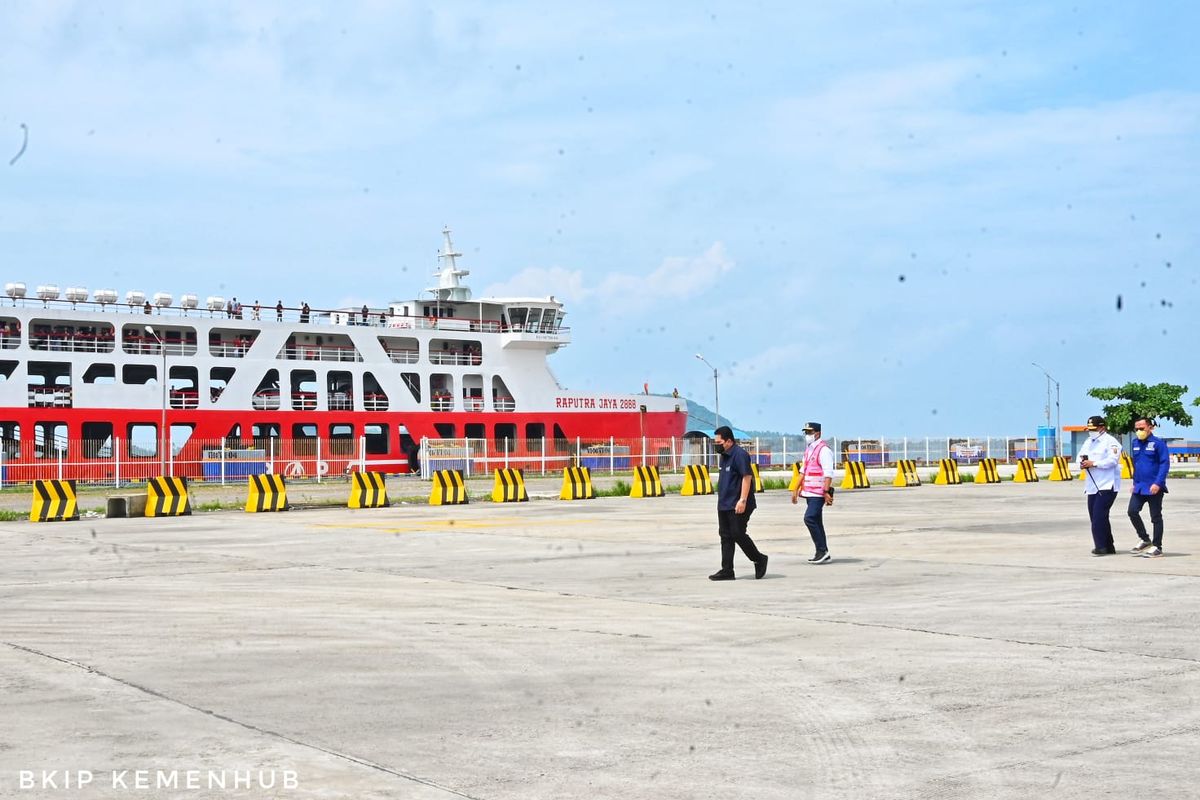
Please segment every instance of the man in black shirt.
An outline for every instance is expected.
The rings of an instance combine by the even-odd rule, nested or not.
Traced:
[[[766,571],[768,557],[760,552],[746,532],[749,518],[756,506],[754,494],[754,482],[748,453],[735,443],[730,426],[720,426],[714,433],[714,439],[720,458],[720,469],[717,493],[717,506],[722,559],[721,569],[708,577],[715,581],[736,579],[733,568],[734,546],[738,545],[746,556],[755,564],[755,578],[762,578]]]

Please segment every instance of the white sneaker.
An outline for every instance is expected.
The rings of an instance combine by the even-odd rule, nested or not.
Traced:
[[[820,551],[811,558],[807,560],[807,563],[812,564],[822,564],[831,561],[831,557],[827,551]]]
[[[1163,553],[1161,549],[1157,547],[1152,546],[1140,555],[1143,558],[1158,558],[1163,557]]]
[[[1149,541],[1140,541],[1137,545],[1132,548],[1129,552],[1136,555],[1139,555],[1152,547],[1152,543]]]

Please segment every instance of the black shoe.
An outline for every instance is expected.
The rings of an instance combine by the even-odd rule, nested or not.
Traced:
[[[827,551],[819,551],[811,558],[807,560],[807,563],[814,564],[821,564],[829,562],[831,558]]]
[[[735,580],[735,575],[733,571],[721,570],[709,576],[710,580],[714,581]]]
[[[755,579],[762,579],[766,573],[768,558],[764,553],[759,560],[755,562]]]
[[[1113,554],[1115,554],[1115,548],[1096,548],[1091,551],[1092,556],[1103,556]]]
[[[1105,549],[1105,554],[1110,555],[1114,555],[1118,553],[1115,547],[1111,545]]]

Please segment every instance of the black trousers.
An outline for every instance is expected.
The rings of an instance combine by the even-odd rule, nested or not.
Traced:
[[[1114,548],[1114,543],[1109,515],[1110,510],[1118,493],[1114,490],[1102,490],[1092,494],[1087,495],[1087,504],[1091,526],[1091,531],[1095,549],[1105,550]]]
[[[1164,492],[1160,491],[1158,494],[1152,495],[1132,494],[1128,508],[1128,515],[1139,538],[1144,541],[1150,541],[1144,524],[1140,514],[1144,505],[1149,505],[1153,534],[1153,545],[1161,549],[1163,536],[1163,528],[1162,507]]]
[[[827,552],[826,532],[823,523],[823,510],[825,501],[823,497],[815,498],[805,498],[807,506],[804,516],[804,521],[817,552],[820,553]]]
[[[762,555],[753,541],[746,532],[749,519],[754,509],[747,509],[745,513],[739,515],[733,510],[724,511],[718,510],[718,518],[722,560],[720,568],[724,571],[732,571],[735,545],[739,546],[744,554],[753,562],[759,561]]]

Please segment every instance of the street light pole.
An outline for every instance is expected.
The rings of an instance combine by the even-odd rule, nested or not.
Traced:
[[[144,325],[145,331],[155,339],[159,346],[162,357],[162,371],[161,376],[162,394],[160,428],[160,475],[166,476],[166,451],[169,446],[169,438],[166,428],[166,420],[168,381],[167,370],[167,355],[165,343],[158,335],[151,325]]]
[[[698,353],[694,356],[712,369],[714,384],[714,411],[716,418],[716,422],[714,427],[720,427],[719,400],[719,379],[718,370],[701,355]]]
[[[1055,410],[1056,414],[1055,447],[1056,455],[1061,456],[1062,452],[1061,431],[1061,395],[1059,382],[1053,378],[1042,366],[1033,361],[1032,365],[1036,367],[1044,373],[1047,379],[1047,403],[1046,407],[1047,425],[1049,427],[1050,417],[1050,385],[1052,381],[1055,389]]]

